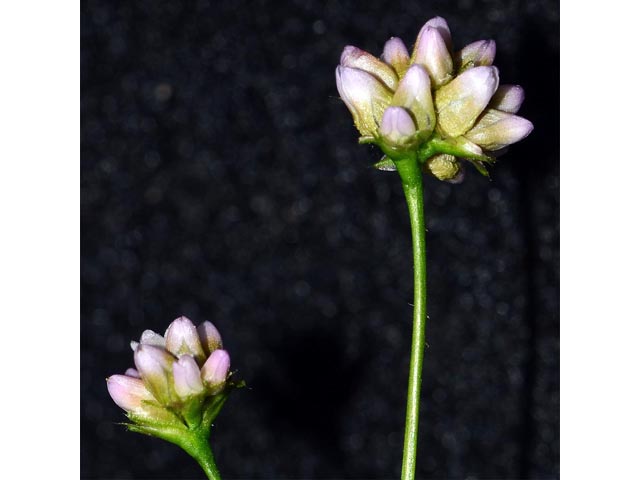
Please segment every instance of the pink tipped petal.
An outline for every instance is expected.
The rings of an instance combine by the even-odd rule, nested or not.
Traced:
[[[168,404],[171,400],[173,396],[173,389],[171,383],[172,365],[175,358],[165,350],[155,346],[140,344],[134,353],[134,361],[137,370],[147,388],[161,404]]]
[[[498,70],[494,67],[481,66],[469,69],[462,73],[449,83],[436,91],[435,102],[440,127],[445,134],[452,137],[462,135],[470,129],[489,102],[496,90],[499,82]]]
[[[459,52],[455,55],[455,61],[457,68],[465,70],[466,69],[481,66],[491,66],[494,60],[496,52],[496,45],[494,40],[479,40],[466,46]]]
[[[489,107],[509,113],[517,113],[525,97],[523,87],[516,85],[500,85],[496,91],[489,104]]]
[[[229,372],[230,366],[230,358],[228,352],[220,349],[213,352],[209,357],[202,368],[201,373],[202,380],[209,386],[212,387],[217,386],[225,382]]]
[[[412,112],[416,121],[418,130],[430,133],[434,128],[436,123],[436,119],[431,90],[430,79],[428,74],[422,65],[412,65],[407,71],[394,95],[391,105],[404,107]]]
[[[140,379],[141,378],[138,371],[136,369],[132,368],[128,368],[125,372],[125,375],[131,377]]]
[[[379,133],[388,145],[401,145],[405,144],[412,139],[412,137],[416,132],[416,128],[413,120],[407,111],[401,107],[389,107],[383,115]]]
[[[438,16],[428,20],[423,28],[427,26],[437,29],[440,34],[445,42],[449,51],[452,51],[452,38],[450,30],[448,25],[445,19]]]
[[[140,343],[143,344],[154,345],[165,349],[165,341],[164,337],[155,332],[151,330],[145,330],[142,334],[140,339]]]
[[[167,350],[176,356],[187,354],[191,355],[199,362],[204,362],[206,357],[200,341],[196,327],[187,317],[182,316],[174,320],[169,326],[165,334],[166,346]]]
[[[216,327],[210,321],[205,321],[197,327],[199,338],[207,356],[211,354],[215,350],[223,348],[222,339],[220,334]]]
[[[438,29],[430,26],[425,26],[419,37],[415,49],[413,63],[424,65],[428,72],[435,87],[438,88],[451,80],[453,72],[453,61],[445,42],[441,34]]]
[[[396,89],[398,82],[398,76],[393,68],[369,53],[354,46],[346,46],[343,51],[340,62],[342,66],[361,69],[369,73],[377,78],[392,91]]]
[[[194,359],[189,355],[182,355],[173,365],[174,386],[177,394],[184,399],[189,397],[198,395],[205,390],[200,377],[200,370]]]
[[[109,394],[118,406],[127,411],[135,411],[141,409],[143,400],[152,400],[153,397],[140,379],[125,375],[113,375],[107,379],[107,386]]]
[[[391,91],[386,88],[377,78],[362,70],[343,66],[338,66],[336,70],[336,83],[341,98],[347,106],[352,114],[356,127],[363,136],[374,136],[383,113],[390,102],[392,97]]]
[[[400,38],[392,37],[386,42],[382,56],[382,60],[393,67],[400,78],[406,71],[410,62],[410,55],[404,43]]]
[[[498,110],[488,109],[480,118],[475,126],[465,134],[465,137],[487,150],[493,151],[501,149],[509,145],[521,140],[530,134],[533,129],[533,125],[529,120],[515,115],[502,112]]]

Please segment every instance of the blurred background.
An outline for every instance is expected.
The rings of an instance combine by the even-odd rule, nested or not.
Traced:
[[[412,271],[408,217],[398,176],[370,168],[380,155],[373,147],[359,146],[350,114],[337,96],[333,73],[343,47],[349,43],[379,55],[389,36],[401,36],[410,47],[424,22],[437,14],[448,20],[457,49],[476,39],[495,38],[501,82],[522,84],[528,96],[520,113],[534,122],[535,131],[500,160],[489,182],[470,168],[462,185],[451,185],[426,177],[429,313],[417,477],[427,479],[543,479],[559,477],[559,6],[556,0],[360,1],[89,1],[82,2],[82,107],[81,473],[86,479],[204,479],[196,463],[176,446],[125,431],[123,413],[109,398],[104,379],[133,365],[129,342],[149,327],[162,333],[175,316],[186,315],[197,323],[210,319],[220,330],[237,372],[250,386],[233,394],[214,426],[213,446],[224,479],[328,478],[371,479],[399,478],[411,329]]]

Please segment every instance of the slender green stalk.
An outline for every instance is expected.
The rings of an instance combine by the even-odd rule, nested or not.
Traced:
[[[209,441],[209,436],[207,431],[202,428],[190,430],[190,434],[181,438],[178,444],[197,461],[206,474],[208,480],[221,480],[221,475],[217,468]]]
[[[424,207],[422,173],[417,160],[411,158],[395,162],[401,178],[409,212],[412,236],[414,272],[414,297],[413,328],[409,374],[404,445],[401,480],[413,480],[415,476],[418,436],[420,397],[425,340],[427,295],[426,272],[426,231],[424,215]]]

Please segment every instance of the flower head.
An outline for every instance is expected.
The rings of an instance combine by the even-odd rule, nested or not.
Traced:
[[[179,317],[170,324],[164,336],[147,329],[143,332],[139,342],[130,342],[134,353],[135,368],[129,368],[124,375],[113,375],[107,379],[108,392],[116,404],[125,410],[131,422],[130,429],[158,436],[169,429],[173,432],[208,421],[209,425],[219,410],[231,387],[238,386],[229,380],[230,359],[228,353],[222,349],[222,340],[220,334],[213,324],[206,322],[197,327],[186,317]]]
[[[384,151],[385,157],[375,166],[383,170],[395,170],[395,162],[412,156],[421,163],[424,170],[443,180],[459,182],[462,177],[461,159],[469,160],[482,174],[487,174],[484,164],[494,162],[495,152],[526,137],[533,129],[531,122],[516,115],[524,98],[523,88],[515,85],[499,86],[499,71],[493,64],[497,46],[493,40],[478,40],[457,51],[453,50],[450,30],[444,18],[436,17],[427,22],[420,31],[411,55],[402,41],[394,36],[385,45],[381,60],[353,46],[345,47],[336,71],[337,88],[342,99],[352,114],[355,125],[361,134],[360,143],[375,143]]]

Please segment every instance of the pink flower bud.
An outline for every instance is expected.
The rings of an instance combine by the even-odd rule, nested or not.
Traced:
[[[201,373],[202,380],[210,387],[215,387],[225,382],[229,372],[230,366],[230,358],[227,351],[219,349],[214,351],[209,357],[202,368]]]
[[[433,85],[437,88],[443,85],[451,80],[453,72],[453,61],[451,55],[441,34],[437,28],[425,25],[419,35],[414,52],[413,63],[424,65],[430,75]]]
[[[491,66],[494,60],[496,52],[496,45],[494,40],[479,40],[464,47],[461,51],[456,54],[456,62],[457,68],[465,70],[465,69],[480,66]]]
[[[161,404],[165,405],[170,403],[173,397],[172,374],[172,365],[175,358],[165,350],[155,346],[150,345],[140,344],[134,353],[134,362],[139,373],[146,387]]]
[[[449,27],[445,19],[438,16],[431,19],[423,26],[423,31],[427,27],[431,27],[437,29],[440,34],[445,42],[449,51],[452,51],[452,38]]]
[[[515,115],[492,109],[488,109],[479,119],[476,125],[464,135],[464,136],[487,150],[491,151],[500,149],[521,140],[530,134],[533,129],[532,123],[528,120]]]
[[[186,317],[182,316],[174,320],[169,326],[165,334],[166,346],[167,350],[176,356],[187,354],[191,355],[200,363],[204,362],[206,357],[199,338],[195,325]]]
[[[374,136],[385,109],[391,101],[392,95],[390,90],[374,76],[360,69],[341,66],[336,68],[336,82],[340,96],[351,112],[357,128],[363,136]]]
[[[118,406],[127,411],[135,411],[141,409],[143,400],[153,400],[153,397],[144,384],[142,380],[125,375],[113,375],[107,379],[107,385],[108,391],[113,400]]]
[[[468,69],[453,80],[436,91],[435,103],[438,114],[438,123],[443,132],[449,136],[460,136],[470,129],[489,102],[497,88],[499,80],[498,70],[494,67],[482,66]]]
[[[405,108],[412,112],[416,121],[418,130],[430,133],[436,125],[436,118],[433,101],[429,76],[423,66],[419,65],[412,65],[407,71],[405,75],[402,79],[395,93],[391,103],[395,106],[400,106]]]
[[[386,42],[382,56],[382,60],[393,67],[400,78],[406,71],[410,62],[410,56],[404,43],[400,38],[392,37]]]
[[[173,363],[173,372],[175,391],[183,399],[193,396],[198,395],[205,390],[200,377],[200,370],[194,359],[189,355],[182,355],[178,360]]]
[[[376,57],[365,51],[353,46],[345,47],[341,56],[340,64],[346,67],[357,68],[366,71],[377,78],[391,90],[395,90],[398,83],[398,77],[394,69]]]
[[[501,85],[497,89],[488,106],[501,111],[509,113],[517,113],[524,100],[524,90],[521,86],[515,85]]]
[[[379,132],[384,141],[388,144],[394,146],[407,144],[416,132],[416,128],[413,120],[409,114],[403,107],[388,107],[383,116]]]
[[[141,378],[138,371],[136,369],[132,368],[128,368],[125,372],[125,375],[135,378],[141,379],[139,378]]]
[[[205,321],[196,328],[199,336],[200,341],[207,356],[211,354],[215,350],[223,348],[222,339],[220,334],[216,327],[210,321]]]

